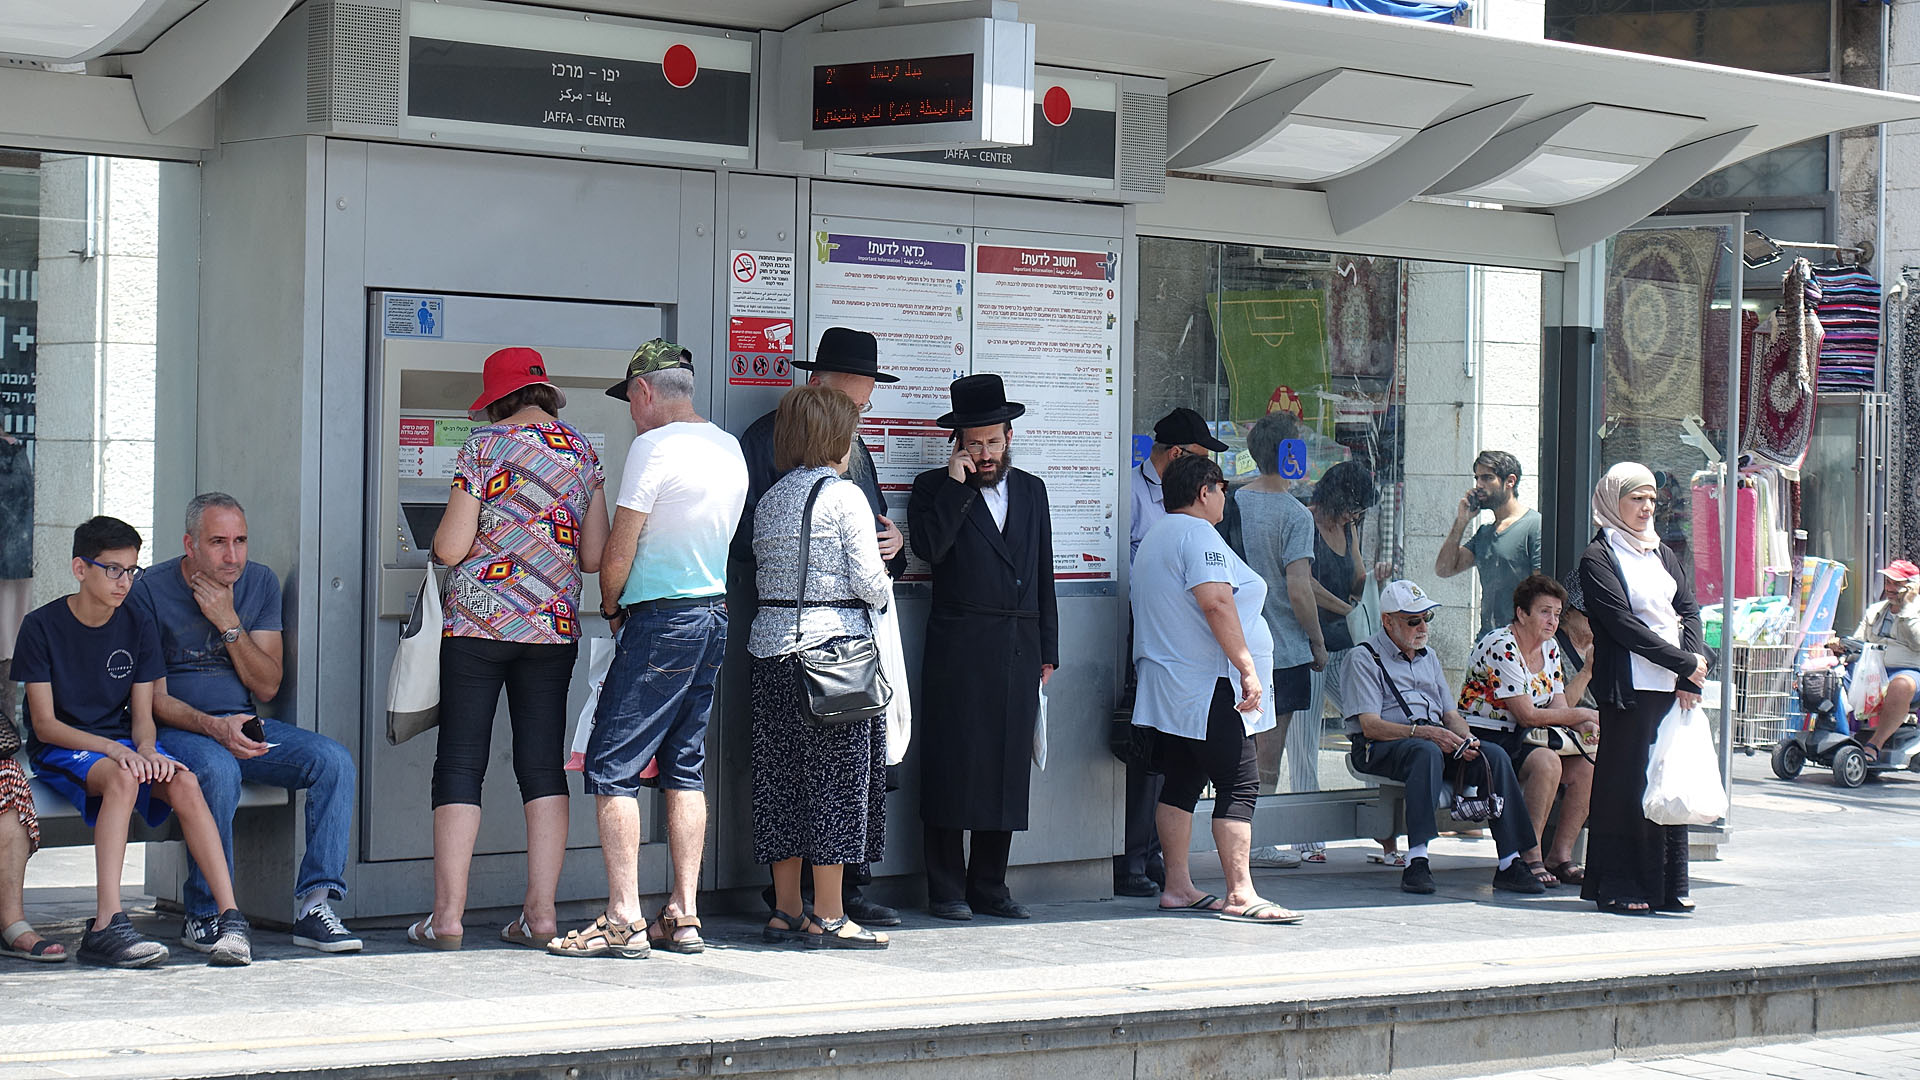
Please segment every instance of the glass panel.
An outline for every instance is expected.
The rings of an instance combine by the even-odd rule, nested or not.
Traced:
[[[1789,196],[1825,196],[1828,191],[1828,139],[1822,137],[1765,153],[1709,174],[1681,196],[1680,200],[1729,199]]]
[[[0,150],[0,588],[19,594],[0,603],[0,611],[23,611],[13,600],[35,607],[70,591],[72,529],[95,514],[109,514],[132,524],[147,540],[142,563],[178,550],[176,510],[166,514],[165,542],[155,544],[155,444],[163,284],[161,268],[163,187],[198,183],[193,166],[120,158]],[[184,258],[185,280],[191,280],[194,253],[173,251],[169,258]],[[178,417],[177,431],[192,440],[191,415]],[[10,644],[15,626],[0,627],[0,644]]]
[[[1547,0],[1546,37],[1556,40],[1783,74],[1824,75],[1830,71],[1831,8],[1827,0]]]
[[[1413,579],[1444,604],[1430,640],[1457,688],[1482,622],[1477,570],[1439,581],[1434,566],[1482,450],[1506,450],[1520,459],[1524,481],[1534,478],[1539,455],[1542,301],[1550,274],[1201,241],[1140,237],[1141,299],[1136,341],[1132,424],[1136,467],[1149,454],[1155,422],[1178,406],[1197,410],[1229,448],[1220,459],[1237,492],[1283,491],[1315,507],[1316,577],[1329,596],[1321,602],[1322,627],[1330,642],[1344,645],[1346,607],[1361,596],[1369,570]],[[1348,742],[1332,679],[1315,678],[1309,709],[1294,716],[1292,738],[1275,731],[1259,743],[1263,794],[1359,787],[1345,760]],[[1294,416],[1307,453],[1303,476],[1290,482],[1255,461],[1247,443],[1255,423],[1276,411]],[[1336,464],[1368,478],[1377,495],[1354,520],[1353,544],[1317,496]],[[1265,569],[1271,596],[1285,593],[1277,570]],[[1306,656],[1303,635],[1289,631],[1300,656]],[[1275,664],[1300,663],[1281,652]],[[1475,513],[1466,534],[1487,517]]]

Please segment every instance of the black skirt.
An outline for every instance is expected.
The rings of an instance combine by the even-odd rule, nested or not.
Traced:
[[[1687,826],[1661,826],[1646,819],[1643,808],[1648,760],[1660,723],[1674,704],[1675,694],[1636,690],[1636,704],[1626,709],[1602,704],[1600,711],[1601,739],[1596,763],[1588,821],[1589,839],[1582,898],[1600,903],[1631,902],[1658,905],[1688,895]]]
[[[818,727],[803,714],[795,654],[752,660],[752,776],[754,849],[756,862],[766,864],[802,856],[816,865],[877,863],[884,854],[886,774],[885,723],[876,719],[828,728]]]

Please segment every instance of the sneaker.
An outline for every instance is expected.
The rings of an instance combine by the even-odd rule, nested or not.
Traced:
[[[201,917],[187,917],[183,922],[179,940],[182,945],[203,954],[211,952],[220,935],[217,915],[208,915]]]
[[[249,936],[250,926],[244,915],[236,909],[230,909],[217,916],[218,937],[209,952],[209,963],[213,966],[246,966],[251,964],[252,958]]]
[[[1249,857],[1249,863],[1251,867],[1292,869],[1302,865],[1302,859],[1296,851],[1273,845],[1252,848]]]
[[[154,966],[166,960],[170,951],[161,943],[144,938],[131,924],[123,912],[114,914],[104,929],[94,929],[92,919],[87,923],[77,955],[80,962],[116,968],[144,968]]]
[[[1492,885],[1497,890],[1504,890],[1524,894],[1544,894],[1547,888],[1524,863],[1521,859],[1516,858],[1504,869],[1495,870]]]
[[[1429,895],[1435,892],[1434,880],[1430,870],[1429,861],[1425,856],[1410,859],[1403,873],[1401,887],[1404,892],[1422,895]]]
[[[328,903],[322,902],[302,916],[291,928],[292,940],[296,945],[326,953],[344,953],[361,951],[363,942],[350,932]]]

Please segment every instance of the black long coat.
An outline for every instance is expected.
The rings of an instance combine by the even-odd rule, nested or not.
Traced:
[[[1028,828],[1030,759],[1042,664],[1059,665],[1050,517],[1045,486],[1039,478],[1018,469],[1008,469],[1008,510],[1004,535],[975,488],[953,481],[942,467],[918,475],[910,497],[908,538],[914,552],[932,565],[932,608],[926,633],[921,695],[915,705],[924,825],[971,830],[1021,831]]]

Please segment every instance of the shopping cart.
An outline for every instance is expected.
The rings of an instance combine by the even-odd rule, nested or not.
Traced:
[[[1791,715],[1794,696],[1797,646],[1793,644],[1751,645],[1736,643],[1733,647],[1733,678],[1726,682],[1734,688],[1733,717],[1733,745],[1750,756],[1759,750],[1771,750],[1774,745],[1798,727]]]

